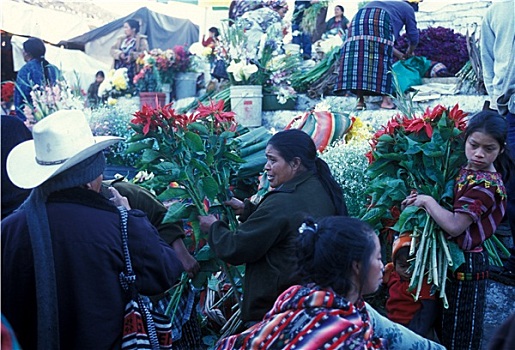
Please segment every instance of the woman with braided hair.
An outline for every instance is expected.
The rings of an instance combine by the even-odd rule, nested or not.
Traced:
[[[209,245],[218,257],[228,263],[235,265],[246,264],[242,309],[242,319],[248,326],[261,320],[279,295],[290,286],[299,282],[294,275],[296,267],[296,241],[299,227],[306,215],[318,218],[333,215],[348,215],[342,190],[332,176],[327,164],[317,156],[316,146],[309,135],[299,129],[290,129],[276,133],[270,138],[265,153],[267,160],[264,169],[268,180],[273,190],[268,192],[256,206],[248,200],[241,201],[234,198],[226,204],[230,205],[238,216],[241,223],[236,230],[230,230],[227,224],[212,215],[199,217],[202,231],[208,233]]]
[[[45,58],[46,49],[43,40],[33,37],[26,40],[23,44],[23,56],[26,63],[20,70],[17,75],[16,84],[16,89],[14,95],[14,102],[16,110],[16,114],[23,122],[27,119],[24,113],[25,106],[33,107],[33,102],[30,93],[36,85],[40,87],[47,85],[54,85],[59,78],[61,74],[58,68],[48,62]]]

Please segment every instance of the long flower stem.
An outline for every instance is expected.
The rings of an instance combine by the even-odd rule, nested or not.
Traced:
[[[432,253],[432,268],[433,278],[432,280],[434,285],[438,286],[439,285],[438,274],[437,253],[437,240],[434,231],[432,232],[431,233],[431,243],[432,247],[431,251]]]
[[[237,289],[237,285],[236,284],[233,276],[231,272],[227,263],[223,262],[223,267],[225,271],[230,283],[231,283],[233,290],[234,288],[234,293],[237,300],[238,305],[241,311],[242,307],[241,295]]]

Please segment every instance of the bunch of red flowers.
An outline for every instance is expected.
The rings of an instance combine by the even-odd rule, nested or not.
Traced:
[[[6,81],[1,84],[1,102],[8,103],[13,101],[14,90],[15,88],[15,83],[11,81]]]

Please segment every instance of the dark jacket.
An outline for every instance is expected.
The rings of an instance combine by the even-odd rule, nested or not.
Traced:
[[[306,216],[317,218],[325,216],[336,215],[336,210],[330,198],[315,174],[306,173],[298,176],[273,191],[266,194],[261,202],[250,215],[245,222],[241,223],[236,231],[232,232],[224,222],[218,221],[211,226],[208,239],[211,247],[219,258],[233,265],[246,264],[242,313],[242,320],[247,321],[260,321],[263,317],[272,307],[277,297],[290,286],[298,282],[295,276],[296,266],[296,239],[299,227]]]
[[[60,341],[61,349],[120,349],[123,317],[126,300],[119,281],[119,274],[124,268],[119,212],[112,203],[99,194],[86,189],[75,188],[54,193],[48,199],[47,208],[56,272]],[[25,213],[23,209],[2,220],[2,311],[11,324],[23,349],[35,349],[37,340],[37,306],[32,252]],[[172,248],[159,238],[155,229],[141,211],[131,209],[128,220],[128,241],[134,270],[137,277],[136,286],[143,295],[154,295],[169,289],[180,275],[183,269]]]
[[[1,117],[1,164],[0,168],[1,174],[1,217],[3,219],[13,212],[27,198],[30,193],[30,190],[18,188],[12,183],[7,174],[6,165],[7,157],[9,153],[14,147],[23,142],[32,139],[32,133],[18,117],[3,115]]]

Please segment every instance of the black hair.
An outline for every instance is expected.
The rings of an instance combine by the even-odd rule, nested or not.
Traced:
[[[299,230],[299,240],[297,257],[299,276],[303,283],[309,283],[313,282],[322,287],[329,287],[341,295],[345,295],[353,289],[352,273],[354,261],[361,264],[361,272],[359,277],[358,286],[354,286],[361,293],[370,269],[370,261],[376,247],[374,239],[375,233],[372,227],[367,223],[358,219],[344,216],[331,216],[323,218],[316,222],[312,218],[307,218]]]
[[[344,7],[340,5],[338,5],[334,6],[340,8],[341,11],[344,12]]]
[[[317,174],[323,186],[330,197],[336,209],[338,215],[348,215],[347,209],[343,195],[342,189],[334,179],[326,162],[317,156],[317,150],[315,144],[309,135],[298,129],[287,129],[273,135],[267,144],[273,147],[281,156],[288,163],[297,157],[300,159],[301,163],[307,170]]]
[[[213,32],[215,36],[215,38],[220,36],[220,34],[218,28],[214,27],[210,27],[212,28],[209,28],[209,32]]]
[[[100,76],[103,78],[105,78],[105,75],[103,71],[102,70],[98,71],[95,75],[95,77]]]
[[[140,29],[140,22],[135,19],[128,19],[123,23],[127,23],[128,24],[130,28],[135,29],[136,33],[139,33]]]
[[[40,38],[32,37],[28,39],[23,43],[23,50],[31,56],[31,58],[36,60],[40,62],[42,66],[44,76],[46,81],[51,81],[50,67],[50,63],[46,60],[44,56],[45,56],[46,50],[44,42]]]
[[[30,54],[31,57],[37,59],[43,59],[46,52],[46,50],[44,42],[40,39],[35,37],[32,37],[28,39],[23,43],[23,49],[26,53]]]
[[[510,153],[509,147],[506,147],[507,133],[507,124],[506,119],[497,112],[493,111],[485,110],[474,115],[469,121],[465,133],[465,141],[475,132],[480,132],[488,135],[493,138],[499,143],[501,151],[494,162],[495,169],[502,175],[503,182],[507,184],[515,165],[513,159]]]

